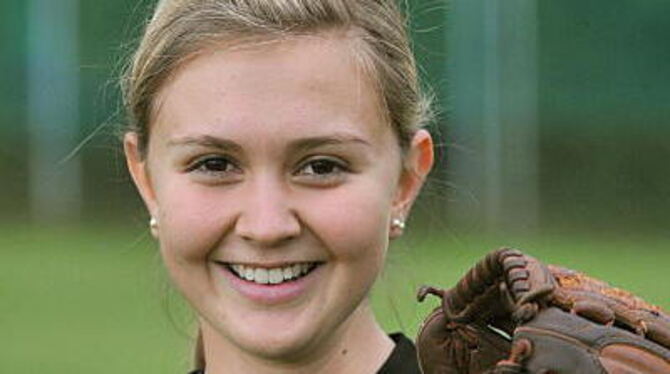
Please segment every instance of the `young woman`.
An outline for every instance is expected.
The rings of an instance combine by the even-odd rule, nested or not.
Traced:
[[[405,336],[383,332],[370,309],[367,296],[384,263],[389,241],[401,235],[412,204],[433,164],[432,137],[422,128],[427,119],[429,101],[421,94],[403,20],[393,0],[163,0],[158,5],[124,79],[124,93],[131,124],[123,140],[128,166],[151,217],[150,225],[171,279],[197,313],[200,332],[196,357],[197,373],[419,373],[413,346]]]

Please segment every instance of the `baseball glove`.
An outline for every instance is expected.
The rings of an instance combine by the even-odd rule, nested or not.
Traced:
[[[443,301],[425,320],[417,337],[418,356],[424,374],[511,374],[515,373],[572,374],[627,374],[670,374],[670,317],[664,312],[628,292],[613,287],[575,271],[545,264],[514,249],[503,248],[490,253],[467,273],[454,288],[443,290],[424,286],[419,290],[418,297],[420,302],[429,294],[438,295]]]

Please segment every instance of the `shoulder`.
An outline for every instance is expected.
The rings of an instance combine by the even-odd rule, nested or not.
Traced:
[[[411,340],[401,333],[394,333],[389,335],[396,345],[391,354],[378,372],[378,374],[420,374],[419,365],[415,346]]]

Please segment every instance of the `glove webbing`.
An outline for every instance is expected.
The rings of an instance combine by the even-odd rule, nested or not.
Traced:
[[[418,295],[418,300],[422,302],[428,293],[441,296],[445,315],[450,320],[460,323],[469,323],[476,320],[486,323],[498,313],[514,311],[513,319],[517,322],[526,321],[532,319],[538,310],[537,300],[551,292],[555,288],[551,284],[532,287],[529,281],[529,272],[526,268],[527,264],[522,253],[516,249],[502,248],[489,254],[468,271],[455,287],[447,291],[425,286],[420,289]],[[498,300],[507,300],[506,310],[491,311],[489,307],[491,299]]]

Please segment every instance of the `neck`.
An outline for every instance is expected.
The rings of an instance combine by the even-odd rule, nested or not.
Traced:
[[[267,373],[321,373],[326,374],[347,372],[345,373],[367,374],[376,373],[390,354],[394,347],[394,343],[383,331],[376,320],[367,302],[363,302],[359,307],[340,327],[336,332],[309,349],[309,353],[297,359],[293,357],[285,359],[269,359],[262,357],[258,357],[230,342],[219,334],[205,322],[201,320],[205,347],[206,367],[206,374],[220,374],[234,372],[246,372],[262,374]]]

